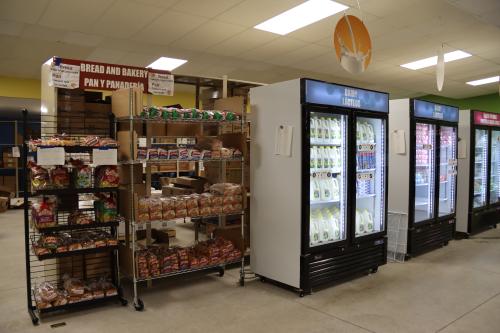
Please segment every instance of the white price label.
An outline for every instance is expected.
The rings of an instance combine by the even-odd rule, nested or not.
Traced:
[[[37,164],[42,166],[59,165],[65,165],[65,151],[63,147],[54,147],[52,148],[41,148],[37,149]]]
[[[138,140],[138,144],[139,148],[146,148],[147,146],[147,138],[139,138]]]
[[[423,144],[422,147],[423,150],[432,150],[432,145],[430,144]]]
[[[80,66],[75,65],[63,64],[57,65],[53,63],[50,68],[49,86],[60,88],[73,89],[79,88],[80,74]]]
[[[373,173],[358,173],[357,175],[357,179],[360,180],[372,180],[374,177]]]
[[[455,159],[450,159],[448,162],[449,165],[452,166],[456,166],[457,164],[457,160]]]
[[[19,158],[20,156],[20,152],[19,147],[15,146],[17,147],[12,147],[12,156],[15,158]]]
[[[117,165],[117,149],[115,148],[109,149],[103,148],[105,149],[93,149],[93,152],[92,157],[94,166],[105,165]]]
[[[204,171],[205,170],[203,161],[199,161],[199,171]]]
[[[159,73],[153,72],[148,72],[148,91],[154,95],[158,95],[173,96],[174,92],[174,76],[171,74]]]
[[[362,144],[358,145],[358,151],[362,151],[373,152],[375,149],[375,145],[371,144]]]

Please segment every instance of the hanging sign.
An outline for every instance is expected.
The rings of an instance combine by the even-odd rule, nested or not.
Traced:
[[[498,126],[500,126],[500,114],[491,113],[476,111],[474,111],[474,123],[477,125]]]
[[[80,67],[76,65],[65,64],[59,63],[61,64],[52,63],[50,67],[49,86],[60,88],[73,89],[79,88]]]
[[[92,161],[94,166],[105,165],[117,165],[117,149],[115,148],[108,149],[106,148],[103,149],[99,148],[95,148],[94,150],[93,148],[92,156],[93,160]]]
[[[413,102],[413,112],[415,117],[430,118],[430,119],[443,120],[451,122],[458,122],[459,118],[459,111],[457,107],[450,106],[419,100],[415,99]]]
[[[67,86],[56,86],[58,87],[72,89],[79,88],[83,89],[112,90],[137,87],[141,88],[143,92],[150,92],[159,95],[173,95],[173,82],[174,78],[171,72],[139,67],[119,65],[80,60],[62,58],[54,57],[51,68],[62,68],[66,71],[72,70],[71,80],[72,84]],[[150,81],[151,73],[154,80]],[[172,85],[171,89],[168,88]]]
[[[437,62],[436,71],[436,79],[437,87],[438,91],[442,91],[443,86],[444,82],[445,65],[444,58],[444,49],[442,44],[441,46],[438,50]]]
[[[37,164],[42,166],[65,165],[65,151],[63,147],[54,147],[52,148],[41,148],[37,149]]]
[[[345,70],[353,74],[358,74],[364,72],[370,63],[371,59],[371,50],[372,48],[370,35],[364,23],[358,18],[352,15],[345,15],[336,25],[333,38],[337,59]]]
[[[158,95],[173,96],[174,88],[174,78],[172,74],[153,72],[148,72],[148,92],[154,95]]]

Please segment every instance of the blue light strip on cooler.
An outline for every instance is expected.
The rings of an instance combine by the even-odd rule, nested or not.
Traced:
[[[414,113],[415,117],[420,117],[439,120],[443,120],[451,122],[458,122],[459,118],[459,111],[458,107],[455,107],[439,104],[414,99]]]
[[[324,82],[309,80],[305,80],[305,100],[307,103],[311,103],[336,106],[348,108],[380,112],[388,113],[389,109],[389,95],[386,93],[372,91]]]

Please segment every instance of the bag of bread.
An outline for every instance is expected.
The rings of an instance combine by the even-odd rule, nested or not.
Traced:
[[[199,197],[198,204],[199,202],[199,207],[203,208],[204,207],[210,207],[212,204],[212,199],[213,195],[209,193],[202,193]]]
[[[200,208],[199,209],[200,216],[211,216],[212,214],[212,208],[209,206],[205,206]]]
[[[149,201],[149,216],[151,221],[155,221],[162,220],[162,204],[160,200],[156,198],[151,198]]]
[[[200,216],[200,211],[198,207],[194,207],[187,210],[187,215],[190,217],[196,217]]]
[[[56,166],[55,168],[50,171],[50,175],[52,186],[56,188],[68,188],[70,183],[70,179],[69,172],[67,168],[63,166]]]
[[[198,195],[194,194],[193,195],[187,196],[185,197],[186,207],[188,210],[194,208],[198,208]]]
[[[50,178],[48,170],[42,167],[37,165],[33,162],[28,162],[28,166],[30,169],[30,174],[32,190],[41,190],[46,189],[50,187]]]

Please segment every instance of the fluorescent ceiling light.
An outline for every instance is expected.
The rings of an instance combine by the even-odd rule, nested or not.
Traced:
[[[401,65],[399,66],[414,70],[415,70],[437,65],[437,56],[431,57],[419,60],[409,63]],[[448,62],[466,58],[472,56],[469,53],[459,50],[451,52],[444,54],[444,62]]]
[[[254,27],[256,29],[262,30],[281,35],[285,35],[291,32],[311,24],[349,8],[349,7],[331,0],[309,0],[259,24]]]
[[[477,80],[466,82],[468,84],[474,86],[482,85],[492,83],[499,82],[500,80],[500,76],[493,76],[495,77],[491,77]]]
[[[160,57],[152,63],[147,66],[148,68],[152,68],[154,69],[171,71],[187,62],[187,60],[179,59],[164,57]]]

